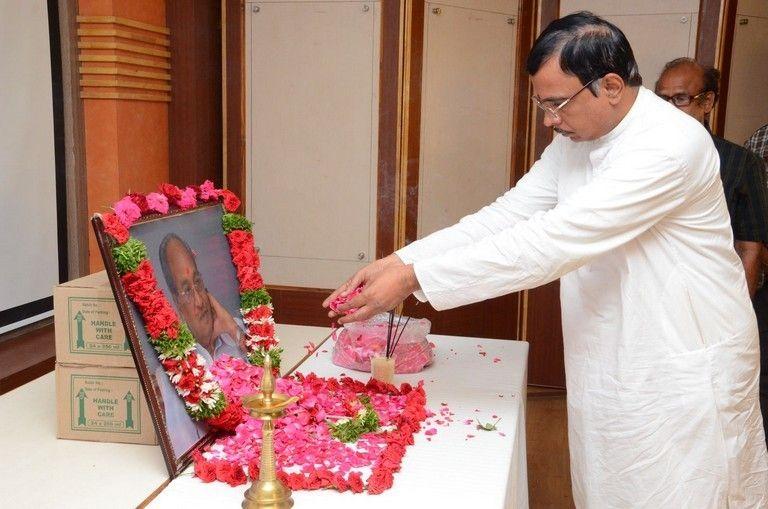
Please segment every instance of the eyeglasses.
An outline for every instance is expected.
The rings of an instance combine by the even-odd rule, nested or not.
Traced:
[[[682,93],[669,96],[661,94],[656,94],[665,101],[670,102],[677,107],[684,107],[690,105],[694,101],[705,95],[709,92],[705,90],[695,95],[684,94]]]
[[[552,116],[557,121],[561,120],[560,111],[573,99],[580,93],[599,78],[596,78],[591,80],[571,96],[564,100],[558,103],[551,101],[542,101],[537,97],[535,95],[531,97],[532,101],[541,109]]]
[[[182,289],[177,292],[180,301],[188,302],[193,298],[193,294],[196,293],[201,296],[206,290],[205,286],[201,278],[198,275],[193,281],[193,285],[186,285],[182,287]]]

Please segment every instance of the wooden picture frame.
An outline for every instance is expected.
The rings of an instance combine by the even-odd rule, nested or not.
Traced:
[[[154,214],[142,217],[130,227],[131,237],[144,241],[160,288],[176,311],[182,321],[189,322],[190,329],[196,337],[198,351],[204,347],[208,358],[214,359],[223,353],[230,354],[236,344],[246,356],[241,343],[230,335],[225,348],[218,349],[222,335],[214,337],[216,347],[212,353],[198,341],[194,319],[190,322],[189,310],[179,305],[179,293],[184,294],[187,301],[191,296],[195,301],[208,299],[208,316],[212,324],[224,311],[229,314],[240,330],[244,330],[239,310],[240,297],[237,277],[222,224],[223,206],[219,203],[203,204],[191,210],[173,210],[166,215]],[[184,405],[159,363],[156,352],[149,343],[140,313],[127,294],[112,254],[114,240],[107,234],[101,217],[97,215],[91,219],[99,248],[125,330],[168,470],[172,478],[180,474],[193,459],[193,453],[214,440],[214,433],[201,421],[194,421],[184,410]],[[174,252],[185,249],[174,239],[181,239],[191,257],[195,274],[199,275],[202,286],[180,291],[172,287],[178,280],[175,275],[168,275],[174,264],[167,261],[170,256],[169,242],[176,245]],[[165,248],[166,263],[160,263],[161,252]],[[211,336],[216,331],[211,324]]]

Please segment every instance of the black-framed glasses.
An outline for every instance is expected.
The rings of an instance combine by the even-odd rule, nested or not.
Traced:
[[[587,83],[581,88],[565,100],[555,103],[552,101],[542,101],[537,97],[535,95],[531,97],[532,101],[541,109],[552,116],[555,120],[559,121],[561,119],[560,115],[560,111],[573,99],[580,93],[599,78],[594,78]]]
[[[669,96],[661,94],[656,94],[663,100],[671,103],[677,107],[684,107],[690,105],[694,101],[707,94],[709,91],[705,90],[695,95],[686,94],[682,93]]]

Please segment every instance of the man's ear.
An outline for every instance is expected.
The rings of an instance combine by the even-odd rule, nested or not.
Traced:
[[[709,114],[714,107],[715,102],[716,98],[715,97],[715,92],[710,91],[705,94],[703,98],[700,99],[700,104],[705,114]]]
[[[618,104],[626,87],[622,78],[617,73],[608,73],[600,80],[601,89],[612,105]]]

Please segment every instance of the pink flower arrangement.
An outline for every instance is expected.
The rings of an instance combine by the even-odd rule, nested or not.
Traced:
[[[413,434],[417,432],[426,416],[424,388],[421,383],[415,388],[405,383],[399,388],[372,380],[366,384],[349,378],[321,378],[311,373],[276,380],[277,391],[301,398],[276,422],[275,443],[279,476],[290,489],[331,489],[378,494],[391,487],[408,445],[413,444]],[[261,421],[248,416],[234,431],[234,435],[220,438],[195,459],[195,474],[206,483],[215,480],[230,482],[232,469],[238,468],[253,478],[257,478],[261,444]],[[259,386],[263,369],[225,355],[213,363],[212,372],[229,399],[233,400],[256,391]],[[331,437],[327,422],[354,416],[361,406],[359,395],[367,395],[386,432],[363,434],[355,444],[345,444]],[[365,471],[371,472],[364,482],[362,475]],[[227,475],[218,476],[218,468]]]

